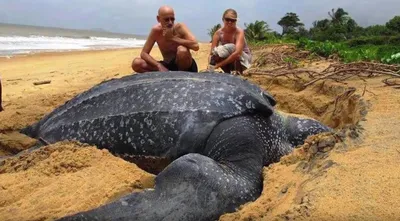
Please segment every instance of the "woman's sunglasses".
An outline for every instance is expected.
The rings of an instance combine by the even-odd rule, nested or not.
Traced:
[[[238,20],[236,19],[228,18],[224,18],[225,21],[234,23]]]

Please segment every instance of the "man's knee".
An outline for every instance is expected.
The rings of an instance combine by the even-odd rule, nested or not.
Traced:
[[[182,45],[178,46],[177,51],[177,57],[184,58],[184,57],[188,57],[189,56],[190,58],[190,52],[188,48],[184,46],[180,46]]]
[[[141,72],[143,69],[142,67],[144,64],[143,65],[144,61],[140,58],[135,58],[132,62],[131,66],[133,70],[133,71],[137,72]]]

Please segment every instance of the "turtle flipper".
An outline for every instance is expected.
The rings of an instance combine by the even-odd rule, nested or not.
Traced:
[[[162,171],[156,178],[154,190],[131,194],[112,203],[90,211],[63,218],[62,221],[81,220],[217,220],[223,213],[232,212],[241,205],[247,202],[255,200],[261,193],[262,189],[263,147],[262,137],[254,136],[257,132],[258,128],[255,123],[256,120],[250,117],[239,117],[219,123],[214,129],[207,142],[203,155],[195,153],[187,154],[175,160]]]
[[[329,132],[333,131],[333,129],[325,125],[320,122],[313,119],[303,118],[292,116],[286,116],[286,122],[285,126],[287,130],[288,134],[288,140],[293,146],[297,146],[303,144],[305,140],[308,136],[318,134],[318,133]]]
[[[231,212],[239,205],[256,198],[260,193],[253,190],[260,191],[260,187],[243,179],[239,182],[240,177],[233,171],[229,168],[225,168],[213,160],[205,156],[198,154],[188,154],[177,159],[162,172],[157,176],[154,190],[148,190],[138,193],[133,193],[114,202],[96,209],[60,219],[64,221],[91,220],[202,220],[215,220],[225,212]],[[250,194],[251,190],[255,194]]]

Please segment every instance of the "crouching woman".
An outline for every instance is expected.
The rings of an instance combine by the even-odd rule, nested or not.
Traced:
[[[242,74],[244,70],[250,68],[252,57],[251,52],[247,44],[245,37],[244,30],[236,25],[237,19],[237,12],[233,9],[227,9],[223,14],[222,18],[223,22],[223,27],[216,31],[213,36],[212,41],[208,67],[209,71],[220,68],[226,73],[230,73],[235,72],[239,74]]]

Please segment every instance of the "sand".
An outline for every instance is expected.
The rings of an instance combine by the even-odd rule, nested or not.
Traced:
[[[400,145],[397,140],[400,135],[400,96],[398,90],[383,85],[380,77],[370,79],[366,82],[359,80],[349,80],[344,84],[329,82],[315,84],[302,91],[296,91],[293,82],[284,79],[272,81],[264,76],[246,77],[271,92],[278,100],[277,108],[282,111],[313,117],[337,129],[337,133],[312,137],[302,146],[279,162],[264,168],[264,187],[262,195],[255,201],[242,206],[237,212],[223,215],[220,220],[400,220],[400,190],[398,186],[400,182]],[[154,175],[145,172],[133,164],[111,155],[108,151],[73,142],[60,142],[19,158],[10,158],[0,165],[0,220],[53,220],[60,217],[97,207],[133,191],[140,191],[154,186]],[[21,128],[36,121],[77,94],[105,80],[133,74],[130,67],[131,60],[140,53],[140,49],[54,53],[39,54],[12,58],[0,58],[0,75],[3,85],[3,106],[6,110],[0,113],[0,156],[9,156],[33,145],[35,141],[16,132]],[[200,70],[205,69],[210,44],[202,44],[199,51],[193,53]],[[311,63],[307,68],[319,70],[330,64],[324,61]],[[151,54],[158,59],[162,58],[156,47]],[[33,85],[40,81],[52,81],[48,84]],[[336,99],[338,95],[344,95],[340,101]],[[363,91],[366,83],[367,92]]]

